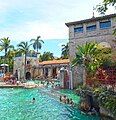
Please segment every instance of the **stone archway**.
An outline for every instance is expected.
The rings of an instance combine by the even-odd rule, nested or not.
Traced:
[[[30,72],[26,72],[26,77],[24,77],[28,80],[32,79],[31,78],[31,73]]]

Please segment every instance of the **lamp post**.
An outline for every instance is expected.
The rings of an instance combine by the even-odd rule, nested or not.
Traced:
[[[72,71],[72,66],[70,64],[70,87],[71,91],[73,88],[73,84]]]

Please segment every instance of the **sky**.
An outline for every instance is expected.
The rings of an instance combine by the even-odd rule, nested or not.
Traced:
[[[22,41],[30,41],[30,39],[35,38],[38,36],[41,36],[41,39],[45,42],[40,52],[49,51],[54,53],[54,56],[60,57],[61,53],[61,46],[62,44],[66,44],[68,41],[68,29],[65,23],[73,21],[76,21],[84,19],[91,18],[93,13],[93,7],[102,2],[102,0],[0,0],[0,38],[7,37],[9,37],[14,45],[15,45]],[[106,14],[116,13],[115,12],[114,8],[110,8],[108,12]],[[99,16],[99,15],[95,10],[95,17]]]

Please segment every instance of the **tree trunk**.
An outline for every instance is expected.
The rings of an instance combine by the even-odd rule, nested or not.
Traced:
[[[4,76],[6,72],[5,61],[6,63],[6,58],[7,50],[5,48],[5,52],[4,61]]]
[[[84,64],[83,69],[83,84],[85,87],[86,83],[86,69]]]
[[[26,78],[26,52],[25,54],[25,58],[24,61],[25,59],[24,71],[24,81]]]
[[[37,58],[39,58],[39,57],[38,54],[39,56],[38,50],[37,48]]]
[[[9,64],[8,68],[8,72],[10,72],[10,58],[8,58],[8,66]]]

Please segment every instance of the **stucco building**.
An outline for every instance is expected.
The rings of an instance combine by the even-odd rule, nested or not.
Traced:
[[[58,74],[58,72],[63,66],[64,68],[69,70],[69,59],[64,59],[62,60],[53,60],[47,61],[39,62],[38,67],[39,72],[39,76],[44,76],[46,78],[53,77],[51,78],[56,78]]]
[[[57,78],[58,72],[61,68],[65,68],[65,69],[69,70],[69,59],[58,60],[54,60],[39,62],[38,58],[34,56],[35,57],[27,57],[26,60],[26,79],[35,78]],[[14,75],[16,70],[18,71],[18,75],[19,79],[22,79],[23,81],[24,77],[24,69],[25,65],[24,63],[25,59],[24,56],[20,56],[22,57],[15,57],[14,62],[14,66],[13,71]]]
[[[54,60],[39,62],[38,69],[39,73],[38,75],[39,79],[44,78],[44,79],[53,80],[58,79],[56,80],[60,81],[60,86],[63,88],[71,88],[70,75],[69,77],[70,70],[69,59],[63,59],[59,60]]]
[[[39,74],[38,73],[38,72],[36,68],[38,65],[38,58],[36,57],[27,57],[26,60],[26,77],[25,75],[26,79],[29,79]],[[13,73],[15,74],[16,69],[18,72],[18,76],[19,80],[23,79],[22,80],[24,79],[24,74],[25,62],[24,64],[25,60],[25,57],[23,56],[19,56],[21,57],[15,57],[14,60]]]
[[[112,34],[114,29],[116,29],[116,14],[112,14],[108,15],[99,17],[93,17],[89,19],[86,19],[78,21],[66,23],[66,25],[69,29],[69,46],[70,62],[71,62],[75,56],[76,48],[77,45],[81,45],[86,43],[87,42],[95,41],[99,43],[104,42],[105,42],[110,45],[113,50],[116,47],[114,43],[115,40],[116,42],[116,36],[113,36]],[[78,83],[82,82],[82,69],[80,68],[75,67],[73,70],[73,82],[74,88]]]

